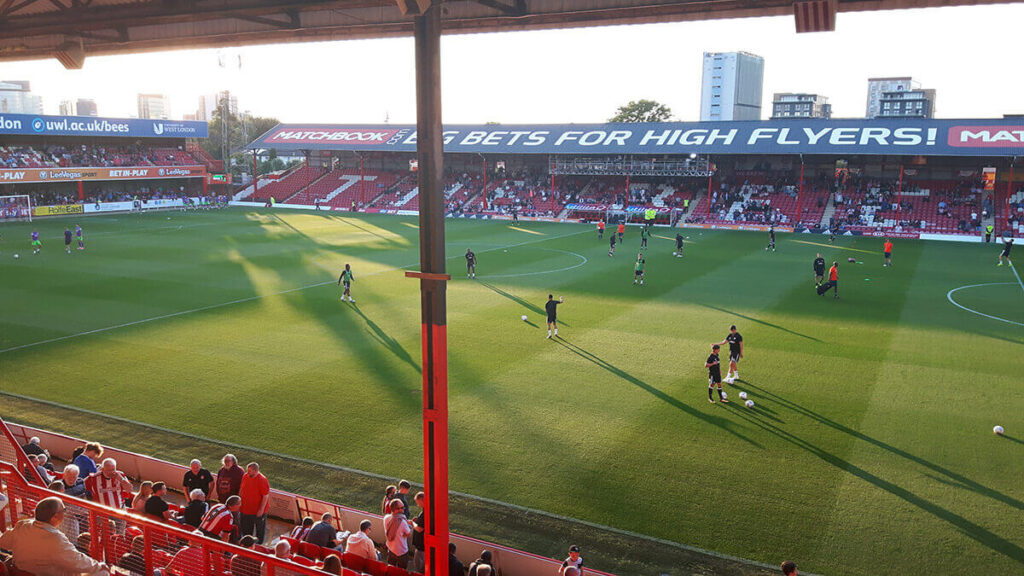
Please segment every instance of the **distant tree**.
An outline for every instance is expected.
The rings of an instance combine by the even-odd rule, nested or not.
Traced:
[[[225,160],[224,153],[226,148],[230,161],[230,171],[236,175],[251,170],[251,157],[236,152],[252,141],[278,124],[278,119],[274,118],[250,116],[240,116],[231,113],[224,104],[214,109],[208,129],[209,137],[200,141],[200,145],[217,160]],[[278,159],[274,165],[284,166],[284,162]],[[265,173],[264,167],[261,163],[260,173]],[[225,132],[227,136],[225,147]]]
[[[643,99],[636,101],[631,101],[626,105],[619,107],[616,114],[607,121],[617,123],[628,123],[661,122],[667,121],[671,118],[672,114],[671,110],[666,106],[655,101]]]

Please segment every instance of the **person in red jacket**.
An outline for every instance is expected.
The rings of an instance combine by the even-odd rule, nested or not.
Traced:
[[[891,266],[891,257],[893,246],[893,244],[890,239],[886,238],[883,249],[884,255],[884,266]]]
[[[829,278],[824,290],[818,293],[823,296],[829,289],[834,289],[834,298],[838,300],[838,263],[834,261],[828,273],[829,274],[828,278]]]
[[[598,221],[597,225],[598,239],[603,239],[603,235],[605,227],[605,224],[603,220],[599,221]]]
[[[617,232],[620,245],[622,242],[625,230],[625,225],[624,223],[620,223],[617,228]]]

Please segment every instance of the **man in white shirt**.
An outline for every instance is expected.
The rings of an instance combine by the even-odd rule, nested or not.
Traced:
[[[51,497],[38,501],[35,511],[35,520],[22,520],[11,530],[0,536],[0,547],[11,551],[16,565],[18,569],[33,573],[37,576],[67,576],[85,574],[109,575],[109,570],[106,564],[94,560],[76,549],[74,545],[58,528],[64,520],[65,506],[59,498]]]
[[[411,533],[411,529],[405,515],[402,513],[403,507],[402,501],[396,498],[389,503],[390,513],[384,517],[384,523],[386,534],[386,543],[388,551],[387,563],[403,569],[407,567],[409,558],[408,549],[408,540]]]
[[[353,553],[370,560],[378,560],[376,549],[373,541],[369,535],[372,525],[371,520],[362,520],[359,531],[352,534],[347,538],[345,551],[348,553]]]

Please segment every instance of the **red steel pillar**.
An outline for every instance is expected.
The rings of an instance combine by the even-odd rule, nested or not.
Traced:
[[[1009,179],[1007,185],[1007,189],[1005,205],[1005,209],[1003,215],[1003,222],[1002,231],[1005,232],[1008,227],[1009,214],[1011,209],[1010,204],[1013,193],[1014,169],[1014,165],[1015,157],[1011,159]]]
[[[362,155],[359,156],[360,162],[360,205],[365,205],[366,200],[365,195],[365,178],[364,163],[364,159]]]
[[[904,174],[904,166],[900,163],[900,170],[898,184],[897,206],[896,225],[899,226],[900,225],[900,221],[902,206],[902,189]]]
[[[406,276],[420,278],[422,316],[424,476],[426,502],[424,539],[426,556],[425,576],[448,576],[449,515],[448,450],[448,412],[446,290],[447,284],[445,245],[443,145],[441,103],[440,47],[441,23],[441,1],[434,1],[414,21],[414,35],[416,70],[418,179],[420,202],[420,249],[421,267],[419,272],[407,272]]]
[[[710,218],[711,213],[712,191],[712,184],[713,174],[710,170],[710,160],[709,163],[708,189],[708,200],[707,217]]]
[[[485,210],[489,209],[487,198],[487,188],[488,184],[486,159],[482,156],[482,164],[483,186],[483,206]]]
[[[82,181],[78,181],[77,184],[78,199],[80,200],[84,200],[84,182]]]
[[[802,157],[801,160],[801,166],[799,183],[798,188],[798,196],[797,215],[797,219],[794,225],[799,225],[802,221],[802,194],[804,179],[804,173],[805,167]]]

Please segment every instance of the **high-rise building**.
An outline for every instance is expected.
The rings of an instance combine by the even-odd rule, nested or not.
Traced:
[[[43,114],[42,97],[31,94],[30,81],[0,81],[0,113]]]
[[[712,53],[706,52],[703,56],[703,70],[700,117],[702,121],[760,120],[763,90],[764,58],[745,52]]]
[[[228,110],[230,115],[238,115],[238,104],[237,97],[231,94],[230,91],[225,90],[215,94],[203,95],[199,97],[199,106],[196,115],[197,120],[205,121],[209,122],[213,120],[213,114],[215,110],[222,106],[222,101],[227,98]]]
[[[169,99],[164,95],[156,94],[138,94],[137,100],[138,102],[138,117],[144,119],[168,119],[170,115]]]
[[[771,119],[802,118],[818,118],[827,119],[831,118],[832,110],[827,97],[817,94],[795,93],[775,93],[773,96],[772,113]]]
[[[882,109],[881,102],[882,94],[886,92],[897,92],[914,90],[920,88],[920,83],[915,81],[910,77],[885,77],[881,78],[868,78],[868,87],[866,111],[865,118],[874,118],[879,116]]]
[[[932,89],[914,89],[905,91],[889,91],[883,92],[879,100],[881,111],[875,116],[881,118],[932,118],[934,114],[936,91]]]
[[[93,99],[88,99],[78,98],[76,104],[76,114],[79,116],[89,116],[94,117],[98,116],[98,109],[96,103]]]
[[[74,115],[74,106],[71,100],[62,100],[59,104],[58,112],[60,116],[67,116]]]

